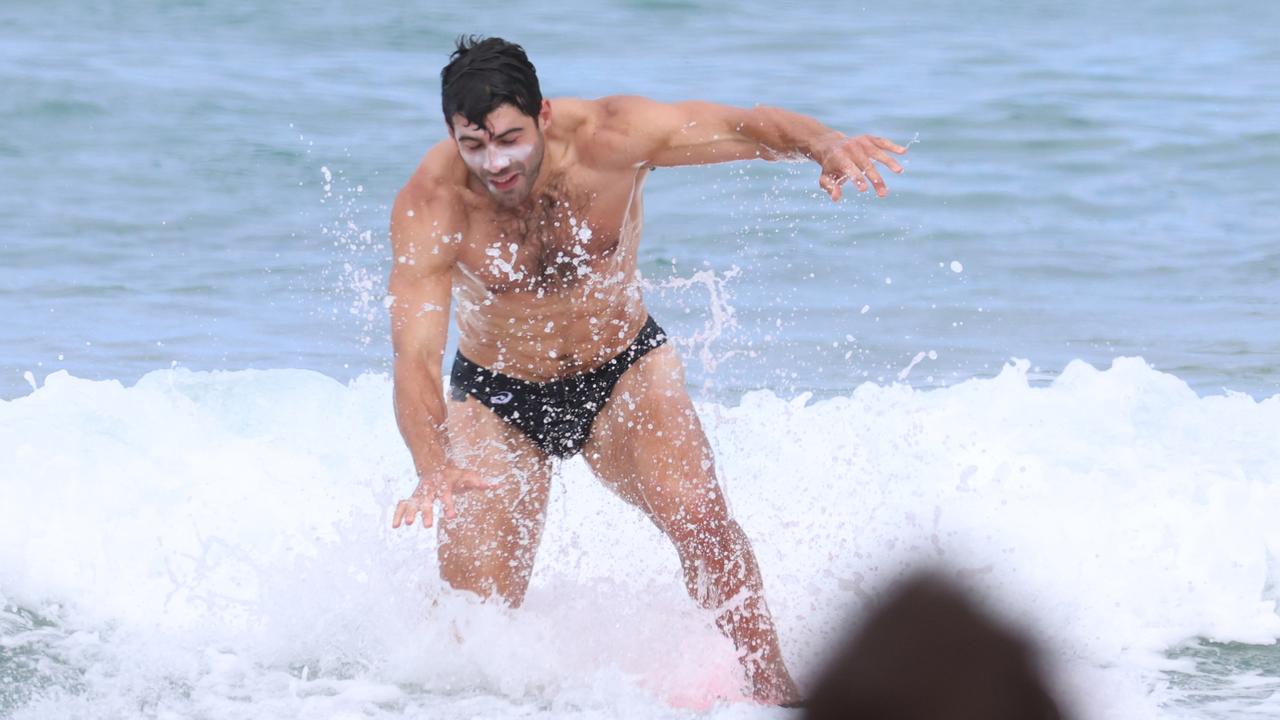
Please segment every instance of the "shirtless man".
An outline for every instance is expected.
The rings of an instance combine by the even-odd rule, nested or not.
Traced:
[[[525,594],[545,517],[553,459],[582,454],[594,474],[612,491],[644,512],[676,547],[688,592],[699,605],[715,612],[717,626],[735,643],[757,701],[787,705],[800,699],[783,660],[753,550],[722,498],[707,440],[687,392],[680,358],[645,308],[636,269],[642,214],[641,186],[652,168],[762,158],[807,157],[821,165],[820,186],[836,201],[846,181],[887,194],[873,160],[901,173],[892,155],[906,149],[876,136],[847,137],[808,117],[772,108],[739,109],[702,102],[662,103],[638,97],[543,100],[534,68],[520,47],[500,39],[461,39],[442,75],[442,104],[449,137],[430,149],[394,203],[391,224],[394,263],[390,279],[396,417],[419,477],[417,489],[395,509],[392,525],[432,524],[436,501],[443,505],[438,532],[439,571],[450,585],[519,606]],[[449,399],[443,393],[442,366],[451,299],[456,300],[460,345],[451,369]]]

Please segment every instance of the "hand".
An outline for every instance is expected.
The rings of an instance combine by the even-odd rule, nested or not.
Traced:
[[[841,185],[851,179],[860,192],[868,190],[868,180],[880,198],[888,194],[887,188],[874,163],[879,162],[895,173],[902,173],[902,167],[887,153],[904,154],[907,149],[884,138],[867,135],[849,137],[841,135],[830,143],[815,159],[823,166],[819,184],[831,197],[833,201],[838,201],[842,194]]]
[[[423,528],[429,528],[433,524],[435,500],[441,500],[444,510],[444,517],[451,519],[456,515],[453,500],[453,493],[492,487],[477,472],[460,468],[452,464],[446,464],[441,470],[423,476],[418,486],[411,496],[397,504],[392,523],[392,528],[398,528],[402,525],[412,525],[416,516],[421,513]]]

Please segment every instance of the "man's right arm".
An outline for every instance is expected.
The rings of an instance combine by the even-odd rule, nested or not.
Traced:
[[[452,273],[461,237],[460,214],[447,191],[405,190],[397,198],[392,211],[391,228],[393,263],[389,284],[391,325],[394,356],[394,408],[398,427],[411,454],[419,483],[412,496],[398,504],[392,525],[412,524],[415,516],[421,511],[424,526],[431,526],[434,500],[443,501],[446,514],[453,515],[452,492],[479,481],[449,463],[442,375],[442,360],[448,332]]]

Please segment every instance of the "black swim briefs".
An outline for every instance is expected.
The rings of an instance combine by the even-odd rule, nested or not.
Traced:
[[[513,378],[480,366],[459,353],[455,357],[450,376],[450,397],[456,401],[464,400],[467,395],[474,397],[500,417],[520,430],[542,450],[556,457],[566,458],[579,453],[589,437],[592,424],[625,371],[649,351],[665,343],[668,337],[652,318],[648,317],[645,324],[631,344],[617,356],[594,370],[541,383]]]

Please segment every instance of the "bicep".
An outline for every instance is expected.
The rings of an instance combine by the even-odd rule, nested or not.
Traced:
[[[409,209],[399,199],[394,207],[391,227],[393,264],[388,283],[388,304],[396,366],[426,366],[434,370],[440,367],[448,329],[452,279],[454,237],[447,236],[440,228],[450,228],[449,215],[421,205]]]
[[[611,149],[632,164],[645,164],[663,167],[717,163],[761,157],[765,149],[742,131],[750,119],[750,111],[735,107],[700,101],[665,103],[638,97],[617,97],[600,100],[603,106],[602,135],[615,147]]]

